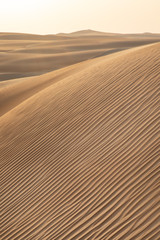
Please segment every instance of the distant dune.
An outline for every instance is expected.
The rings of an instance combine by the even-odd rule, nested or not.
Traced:
[[[90,59],[110,54],[130,48],[147,44],[158,42],[160,41],[160,34],[131,34],[133,35],[125,34],[121,34],[103,33],[95,31],[89,30],[85,30],[69,34],[49,35],[19,34],[21,33],[0,33],[0,81],[33,76],[41,75],[50,71],[56,70],[64,67]]]
[[[96,31],[88,29],[89,30],[83,30],[70,33],[66,34],[67,33],[56,34],[59,35],[63,35],[78,36],[83,36],[81,35],[86,36],[118,36],[119,34],[112,33],[108,33],[104,32]]]
[[[0,122],[1,182],[2,191],[1,196],[2,209],[1,220],[1,239],[64,240],[92,240],[146,240],[159,238],[159,227],[158,214],[159,206],[158,189],[159,181],[158,169],[159,163],[158,142],[158,90],[160,75],[160,43],[155,43],[156,39],[146,40],[139,39],[134,40],[118,39],[103,40],[99,38],[86,41],[81,38],[76,39],[36,42],[29,43],[25,40],[0,42],[1,54],[0,59],[1,63],[0,68],[1,74],[21,73],[31,75],[35,71],[37,75],[44,71],[58,70],[39,76],[3,81],[0,86],[0,95],[1,113]],[[47,69],[43,66],[46,60],[46,66],[51,63]],[[110,48],[115,51],[107,55]],[[52,53],[50,58],[47,54],[48,50]],[[140,46],[148,43],[150,45]]]
[[[129,34],[113,33],[109,33],[97,31],[92,30],[88,29],[89,30],[83,30],[71,33],[61,33],[56,35],[59,36],[84,36],[88,37],[92,36],[91,37],[95,36],[96,37],[101,36],[101,37],[103,36],[108,37],[106,36],[111,37],[130,37],[135,38],[139,37],[139,38],[143,37],[148,38],[153,38],[155,37],[160,38],[160,34],[158,33],[151,33],[149,32],[133,34]]]
[[[0,40],[56,40],[54,39],[58,40],[62,40],[67,38],[68,37],[64,37],[53,35],[43,35],[33,34],[17,33],[4,33],[6,32],[2,33],[1,31],[0,36]]]

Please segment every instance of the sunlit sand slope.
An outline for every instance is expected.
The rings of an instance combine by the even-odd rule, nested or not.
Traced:
[[[0,81],[39,75],[71,65],[77,63],[90,59],[97,57],[107,55],[116,52],[121,51],[125,49],[143,45],[160,41],[160,35],[149,35],[150,37],[143,36],[132,37],[134,36],[129,37],[125,35],[107,34],[103,36],[93,31],[87,31],[87,36],[85,31],[81,31],[79,34],[75,33],[69,34],[68,36],[52,35],[48,35],[44,36],[40,35],[8,33],[4,34],[0,32]]]
[[[3,115],[0,119],[1,130],[0,134],[1,142],[0,150],[1,154],[1,185],[2,189],[1,198],[1,239],[39,239],[44,240],[99,239],[138,240],[158,239],[158,133],[158,84],[160,73],[160,43],[148,46],[137,48],[115,54],[111,57],[106,56],[90,62],[88,66],[76,71],[58,81],[53,83],[30,96],[25,100],[15,106]]]

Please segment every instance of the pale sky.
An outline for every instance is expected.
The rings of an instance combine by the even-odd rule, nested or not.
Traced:
[[[160,33],[160,0],[0,0],[0,32],[16,32],[42,34],[53,34],[62,32],[66,32],[66,33],[80,30],[89,29],[100,31],[119,33],[134,33],[147,32]]]

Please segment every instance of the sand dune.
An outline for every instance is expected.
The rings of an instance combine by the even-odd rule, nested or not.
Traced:
[[[55,70],[77,63],[90,59],[101,56],[110,54],[130,48],[160,41],[160,35],[150,34],[149,37],[141,35],[131,36],[126,35],[103,33],[98,32],[94,31],[81,31],[75,33],[59,35],[39,35],[27,34],[5,33],[0,33],[0,81],[39,75]]]
[[[160,43],[150,45],[134,48],[83,62],[40,76],[24,79],[9,81],[3,84],[1,89],[3,96],[1,100],[4,104],[3,114],[0,118],[1,158],[2,200],[1,231],[1,239],[69,240],[73,239],[134,240],[159,239],[158,226],[158,140],[158,89],[160,73]]]
[[[55,35],[43,35],[33,34],[17,33],[6,33],[1,32],[0,35],[0,39],[3,40],[56,40],[54,39],[59,40],[66,39],[67,37]]]
[[[113,33],[108,33],[104,32],[96,31],[89,29],[87,30],[83,30],[70,33],[66,34],[68,33],[61,33],[56,35],[59,36],[85,36],[89,37],[89,36],[93,37],[93,36],[97,37],[100,36],[117,37],[115,38],[122,37],[130,37],[134,38],[133,37],[137,38],[137,37],[141,38],[142,37],[149,38],[158,37],[159,39],[160,35],[159,33],[152,33],[146,32],[146,33],[130,34]]]

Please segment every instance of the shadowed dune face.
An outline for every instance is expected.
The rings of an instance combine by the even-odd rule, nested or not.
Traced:
[[[101,33],[93,31],[83,31],[70,34],[50,35],[42,36],[42,35],[1,33],[0,36],[0,81],[39,75],[71,65],[79,62],[98,57],[110,54],[130,48],[160,41],[160,35],[132,35],[110,34]]]
[[[6,97],[6,110],[4,115],[0,117],[0,124],[1,128],[0,137],[2,143],[0,147],[1,156],[2,204],[1,239],[41,239],[45,240],[52,239],[60,240],[83,239],[137,240],[158,239],[158,211],[159,207],[158,200],[158,113],[158,89],[160,74],[160,43],[150,45],[127,50],[87,61],[37,77],[10,81],[2,86],[1,90],[4,98]],[[16,101],[9,109],[10,97]]]

